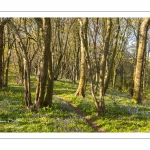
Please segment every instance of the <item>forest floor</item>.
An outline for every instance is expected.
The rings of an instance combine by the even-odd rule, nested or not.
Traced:
[[[86,93],[86,97],[84,98],[73,96],[77,88],[78,84],[72,84],[72,82],[68,80],[59,80],[54,82],[54,88],[53,105],[50,109],[49,107],[43,108],[38,112],[34,112],[30,110],[26,110],[23,98],[24,94],[23,87],[10,84],[8,88],[3,88],[2,92],[0,92],[0,132],[150,132],[150,106],[145,104],[141,105],[136,105],[131,102],[131,97],[125,92],[118,91],[113,89],[108,89],[105,97],[105,101],[107,112],[105,116],[97,116],[97,112],[94,105],[90,92],[90,87],[87,87]],[[35,83],[32,86],[32,100],[35,96]]]

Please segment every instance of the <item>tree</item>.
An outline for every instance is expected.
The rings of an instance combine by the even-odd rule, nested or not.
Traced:
[[[11,54],[12,48],[15,41],[15,37],[12,41],[11,35],[13,34],[11,34],[9,25],[7,23],[7,49],[8,49],[7,53],[7,57],[5,61],[6,62],[5,65],[6,70],[5,71],[5,85],[4,83],[5,87],[8,87],[8,79],[9,67]],[[6,42],[6,35],[5,37],[5,44]],[[5,46],[6,48],[6,43]]]
[[[36,90],[35,105],[34,105],[37,110],[43,107],[44,105],[44,100],[46,85],[48,70],[48,64],[50,56],[50,51],[51,33],[51,23],[50,18],[35,18],[36,21],[38,25],[40,33],[41,31],[42,33],[42,39],[40,47],[42,47],[42,51],[40,60],[40,64],[37,76],[37,86]],[[51,61],[49,64],[49,70],[50,72],[49,77],[51,81],[53,79],[51,75],[51,68],[52,70]],[[50,103],[48,99],[46,99],[45,105],[50,105]],[[51,89],[51,94],[53,94]],[[49,92],[48,90],[47,92]],[[49,95],[48,97],[50,97]]]
[[[117,50],[117,44],[119,32],[120,27],[119,22],[119,18],[116,18],[116,27],[117,25],[116,29],[117,27],[116,32],[114,39],[113,53],[111,59],[109,68],[107,76],[105,81],[105,85],[103,86],[105,86],[104,91],[105,94],[107,89],[108,89],[108,85],[110,78],[113,66],[116,54]]]
[[[103,116],[105,114],[105,110],[104,95],[105,94],[104,91],[104,83],[106,67],[106,61],[108,53],[109,47],[110,38],[111,32],[112,22],[111,18],[108,18],[107,20],[107,24],[106,24],[107,26],[105,38],[105,42],[103,52],[101,57],[101,61],[99,62],[100,64],[100,78],[99,82],[100,86],[99,95],[99,99],[97,99],[94,91],[93,80],[92,75],[93,77],[92,71],[92,67],[90,58],[88,50],[86,48],[86,53],[88,62],[89,70],[89,76],[91,84],[91,91],[94,102],[95,105],[98,112],[99,117],[100,116]]]
[[[13,22],[14,21],[9,20],[9,24],[12,28],[14,32],[15,36],[16,40],[17,39],[20,46],[23,54],[23,58],[24,70],[23,69],[24,73],[23,72],[24,76],[24,97],[27,108],[30,108],[31,104],[32,106],[31,94],[30,79],[30,69],[31,71],[30,61],[28,53],[28,38],[26,38],[26,42],[25,43],[22,37],[23,36],[19,31]],[[26,26],[23,27],[26,28]]]
[[[0,92],[2,90],[3,82],[3,68],[4,66],[3,61],[4,47],[4,39],[3,41],[4,37],[4,25],[7,23],[8,19],[9,18],[0,18]]]
[[[51,36],[52,38],[51,29],[51,19],[49,19],[49,24],[48,28],[49,26],[49,31],[46,38],[49,38],[49,41],[46,41],[50,43],[47,45],[48,50],[49,48],[49,54],[48,52],[49,56],[48,54],[49,59],[48,64],[48,83],[47,87],[46,96],[44,102],[44,104],[42,104],[46,107],[47,106],[51,107],[52,105],[53,91],[53,82],[54,76],[53,78],[53,73],[52,64],[53,66],[52,61],[52,57],[51,42]]]
[[[78,19],[80,26],[80,32],[81,48],[81,55],[80,70],[80,77],[79,84],[77,90],[75,94],[76,96],[78,95],[84,97],[85,97],[85,84],[86,80],[85,76],[86,62],[86,57],[85,55],[87,47],[87,34],[88,22],[88,18],[81,18],[79,19]]]
[[[109,46],[111,32],[112,22],[111,18],[107,18],[107,29],[105,39],[105,43],[102,56],[100,64],[100,90],[99,95],[100,93],[99,101],[99,105],[98,109],[99,107],[98,114],[100,115],[104,115],[105,113],[105,109],[104,96],[105,92],[104,94],[104,81],[105,77],[106,63],[106,59],[108,54]]]
[[[144,18],[142,21],[141,26],[140,24],[140,29],[139,33],[140,37],[138,45],[137,57],[135,71],[134,83],[133,96],[132,100],[133,102],[138,104],[142,103],[142,96],[143,92],[142,87],[142,80],[143,76],[142,72],[144,63],[144,57],[146,49],[146,45],[147,33],[148,27],[150,20],[149,18]]]

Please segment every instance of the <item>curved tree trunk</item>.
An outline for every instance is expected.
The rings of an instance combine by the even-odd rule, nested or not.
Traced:
[[[142,82],[141,82],[143,78],[142,69],[143,71],[144,56],[146,49],[146,45],[147,33],[148,27],[150,20],[149,18],[144,18],[140,26],[140,36],[138,48],[137,55],[136,68],[135,66],[134,83],[133,96],[132,100],[133,102],[138,104],[142,103]]]
[[[81,18],[83,19],[78,19],[78,20],[80,24],[80,32],[81,48],[81,56],[80,71],[80,77],[79,84],[77,90],[75,94],[76,96],[78,95],[84,97],[85,97],[85,85],[86,81],[85,76],[86,62],[86,58],[85,54],[87,46],[86,43],[87,45],[87,33],[88,19],[86,18]]]

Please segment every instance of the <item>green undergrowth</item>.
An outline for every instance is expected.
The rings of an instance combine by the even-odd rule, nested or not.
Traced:
[[[57,97],[53,96],[53,106],[50,108],[43,108],[38,112],[34,112],[26,109],[24,101],[24,90],[22,86],[17,86],[12,82],[8,87],[3,89],[0,93],[0,132],[97,132],[90,127],[84,119],[79,116],[71,109],[67,103]],[[144,100],[144,105],[138,105],[131,103],[131,97],[127,93],[119,91],[112,89],[108,89],[105,98],[105,103],[107,112],[105,116],[97,116],[97,112],[92,99],[89,85],[87,86],[86,93],[86,97],[82,98],[74,95],[75,92],[78,86],[78,83],[74,84],[69,80],[64,79],[62,80],[54,81],[54,94],[55,94],[63,98],[65,98],[75,105],[85,113],[83,114],[90,116],[92,120],[97,122],[101,128],[102,128],[107,132],[150,132],[150,110],[149,101],[147,104]],[[30,78],[32,82],[31,84],[32,100],[34,100],[36,83],[35,79]],[[147,99],[150,97],[147,93]]]
[[[53,101],[53,105],[50,109],[49,107],[43,108],[38,112],[35,112],[25,109],[25,106],[23,98],[24,94],[23,87],[19,86],[9,85],[9,87],[8,88],[4,88],[2,92],[0,92],[0,132],[94,132],[94,130],[79,116],[68,106],[68,104],[63,101],[59,99],[54,97]],[[35,93],[35,88],[32,88],[32,97],[34,98]]]
[[[127,93],[119,91],[112,89],[108,89],[105,97],[105,101],[106,109],[107,111],[105,116],[97,116],[97,112],[92,99],[90,92],[90,88],[88,86],[87,89],[86,94],[86,98],[76,97],[74,94],[77,88],[78,84],[72,84],[71,81],[67,80],[60,80],[55,82],[55,84],[54,93],[59,95],[61,97],[65,98],[77,106],[83,111],[85,115],[88,115],[99,124],[101,128],[102,128],[108,132],[150,132],[150,107],[147,105],[141,105],[133,104],[131,101],[131,97]]]

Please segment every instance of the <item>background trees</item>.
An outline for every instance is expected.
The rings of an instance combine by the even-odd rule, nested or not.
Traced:
[[[25,96],[24,97],[26,106],[29,108],[33,104],[31,92],[32,86],[36,87],[36,92],[34,105],[36,109],[46,106],[52,106],[53,84],[53,79],[56,80],[64,78],[69,79],[74,83],[79,82],[79,84],[75,94],[86,98],[86,89],[91,83],[91,89],[94,101],[99,115],[105,115],[105,106],[104,97],[108,88],[113,88],[121,91],[125,91],[133,95],[133,99],[138,103],[142,102],[140,91],[142,92],[145,87],[149,88],[149,32],[148,28],[149,24],[149,18],[68,18],[14,18],[6,19],[2,18],[0,22],[0,90],[2,89],[2,85],[9,85],[10,79],[15,79],[18,85],[24,85]],[[34,82],[30,79],[34,77],[38,79]]]

